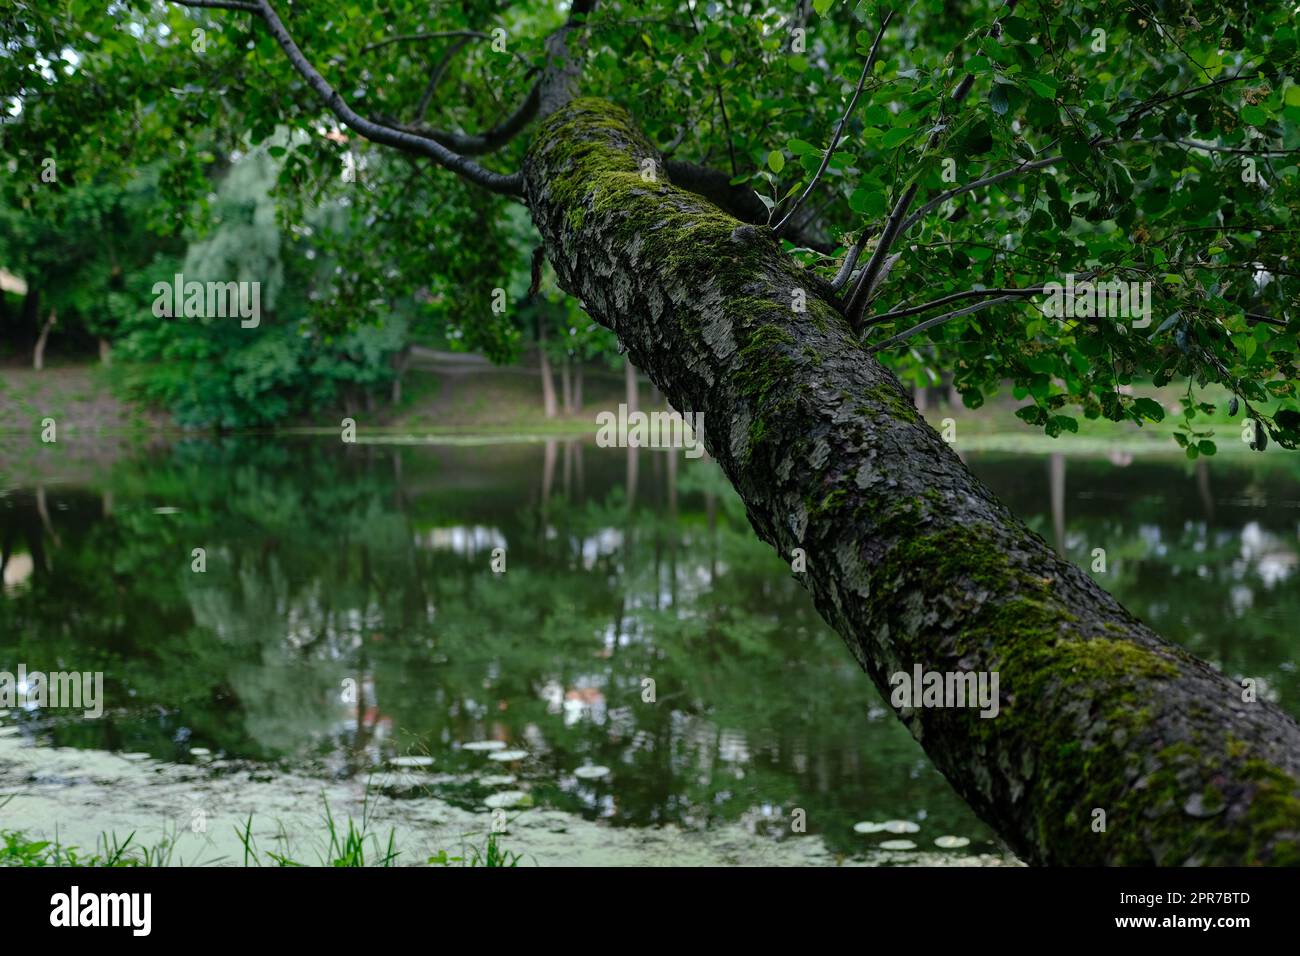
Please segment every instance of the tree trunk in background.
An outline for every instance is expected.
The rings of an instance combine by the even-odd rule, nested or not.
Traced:
[[[571,358],[566,355],[561,365],[561,379],[563,410],[566,416],[573,415],[573,388]]]
[[[40,332],[35,344],[33,355],[33,366],[36,371],[44,370],[44,360],[45,350],[50,330],[57,323],[57,314],[55,310],[51,310]]]
[[[400,404],[402,400],[403,380],[411,362],[411,348],[409,344],[394,354],[393,361],[394,377],[392,381],[390,400],[391,404],[395,406]]]
[[[625,398],[628,414],[639,410],[639,399],[637,371],[632,362],[630,354],[626,356],[625,367]]]
[[[891,706],[957,791],[1028,862],[1066,864],[1300,864],[1300,726],[1271,702],[1244,700],[1241,686],[1147,628],[1078,567],[1065,560],[998,501],[916,411],[895,377],[860,347],[824,281],[788,257],[766,229],[743,225],[697,195],[641,176],[642,162],[662,160],[620,107],[580,98],[549,117],[538,130],[525,161],[526,198],[561,286],[618,335],[633,362],[660,387],[674,408],[703,414],[705,445],[743,499],[753,528],[788,562],[795,547],[806,552],[807,571],[796,576],[888,701],[895,673],[999,674],[998,714],[984,719],[977,708]],[[794,289],[806,291],[807,311],[791,310]]]
[[[583,363],[577,362],[574,368],[574,395],[573,402],[575,414],[580,414],[583,409],[583,394],[584,372]]]
[[[539,351],[540,372],[542,382],[544,413],[546,418],[554,418],[557,414],[557,406],[556,395],[550,360],[546,348],[545,325],[545,319],[539,317],[537,321],[537,340]]]
[[[555,418],[558,412],[556,394],[549,357],[543,348],[540,357],[540,364],[543,392],[544,413],[547,418]]]
[[[99,354],[99,358],[102,365],[106,367],[111,367],[112,363],[112,349],[110,341],[106,338],[100,337],[98,340]]]

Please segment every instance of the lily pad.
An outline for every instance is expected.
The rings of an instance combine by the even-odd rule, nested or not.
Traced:
[[[390,759],[390,764],[395,767],[410,768],[431,766],[434,762],[434,758],[430,756],[417,756],[401,756]]]
[[[470,751],[493,751],[505,749],[506,745],[505,742],[497,740],[483,740],[466,743],[462,745],[462,749]]]
[[[898,834],[919,832],[920,826],[912,821],[900,820],[891,820],[885,822],[883,825],[884,830],[888,832]]]
[[[899,840],[891,840],[885,841],[880,844],[880,849],[895,851],[904,851],[916,849],[916,844],[910,840],[901,839]]]
[[[573,772],[575,776],[581,779],[596,779],[607,776],[610,772],[609,768],[604,766],[598,766],[589,765],[576,768]]]
[[[505,774],[501,775],[487,775],[480,778],[478,782],[485,787],[489,787],[508,786],[516,782],[517,778],[514,774]]]
[[[868,821],[864,821],[855,824],[853,828],[855,832],[865,834],[871,834],[885,831],[887,824]]]
[[[936,838],[935,843],[938,847],[945,849],[956,849],[968,846],[972,842],[968,838],[950,835],[945,835]]]
[[[527,751],[519,750],[500,750],[489,755],[489,759],[496,761],[507,762],[521,760],[527,758],[529,755]]]
[[[495,809],[510,808],[528,806],[532,805],[532,797],[524,791],[510,790],[492,794],[483,801],[488,808]]]

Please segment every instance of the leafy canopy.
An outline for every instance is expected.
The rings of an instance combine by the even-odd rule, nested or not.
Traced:
[[[906,376],[923,383],[946,373],[972,407],[1007,380],[1025,403],[1020,417],[1052,434],[1078,428],[1077,416],[1144,422],[1165,416],[1161,403],[1129,394],[1134,382],[1187,382],[1181,441],[1193,456],[1215,448],[1195,417],[1213,409],[1197,391],[1217,384],[1275,441],[1300,444],[1296,343],[1300,37],[1287,4],[1158,0],[920,0],[907,4],[815,0],[778,3],[602,2],[580,22],[583,90],[623,102],[669,157],[713,167],[781,215],[819,170],[882,21],[893,11],[841,141],[797,217],[802,225],[790,252],[831,278],[848,247],[863,236],[866,262],[902,196],[915,195],[863,318],[865,342]],[[509,228],[508,198],[487,193],[423,156],[396,153],[343,130],[254,13],[149,0],[70,0],[56,5],[10,0],[0,15],[0,89],[9,95],[1,149],[8,201],[30,208],[75,185],[161,162],[161,184],[179,218],[196,216],[213,156],[254,147],[289,129],[275,195],[288,224],[301,227],[314,207],[337,201],[356,217],[354,256],[340,260],[356,289],[444,279],[469,340],[507,347],[524,321],[492,313],[490,301],[536,240]],[[360,116],[458,145],[514,116],[547,63],[545,41],[570,12],[549,3],[271,0],[307,59]],[[1150,284],[1150,325],[1108,317],[1044,315],[1043,296],[1023,293],[1071,277]],[[475,152],[475,161],[499,173],[519,169],[527,128]],[[42,162],[54,158],[59,184],[41,181]]]

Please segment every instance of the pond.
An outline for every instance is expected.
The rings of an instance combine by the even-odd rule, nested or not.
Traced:
[[[713,463],[660,451],[604,449],[583,441],[345,445],[325,438],[178,441],[92,461],[6,463],[0,473],[0,524],[4,585],[0,606],[0,670],[103,672],[103,715],[94,720],[68,709],[16,705],[0,716],[0,792],[20,795],[0,812],[0,827],[93,834],[117,827],[173,826],[187,835],[196,812],[226,839],[247,812],[271,827],[321,813],[321,793],[384,803],[388,821],[414,831],[427,818],[463,831],[501,807],[515,820],[541,819],[557,843],[518,837],[538,862],[687,862],[698,845],[726,862],[909,862],[906,840],[926,862],[1006,862],[1010,857],[934,769],[818,614],[790,571],[749,529],[743,507]],[[1296,674],[1300,484],[1282,456],[1237,456],[1193,463],[1175,456],[1082,456],[970,453],[967,464],[1034,528],[1158,630],[1300,716],[1300,675]]]

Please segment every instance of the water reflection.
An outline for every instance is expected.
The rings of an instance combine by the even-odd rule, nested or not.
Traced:
[[[372,775],[393,794],[427,789],[468,806],[533,802],[633,826],[741,821],[757,832],[788,837],[794,808],[838,851],[865,846],[852,824],[866,820],[925,820],[927,831],[973,837],[972,851],[986,849],[990,834],[952,793],[814,612],[785,565],[752,535],[741,505],[713,465],[654,451],[603,450],[576,442],[405,448],[269,441],[186,442],[107,469],[101,479],[73,484],[8,480],[0,504],[0,663],[104,671],[108,711],[100,722],[27,709],[8,718],[38,743],[148,753],[165,760],[193,760],[193,749],[343,778]],[[1098,579],[1139,615],[1229,672],[1258,678],[1268,694],[1296,714],[1297,522],[1296,478],[1281,465],[1091,460],[974,455],[970,464],[1046,538],[1085,568],[1106,553]],[[191,570],[197,548],[204,549],[206,572]]]

